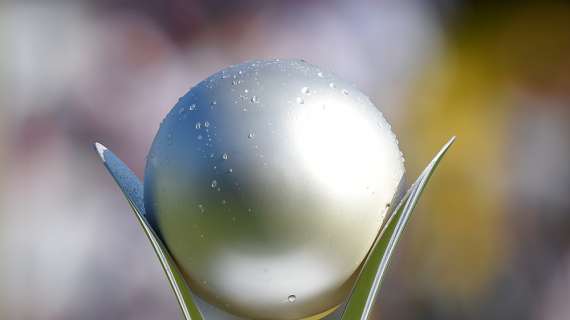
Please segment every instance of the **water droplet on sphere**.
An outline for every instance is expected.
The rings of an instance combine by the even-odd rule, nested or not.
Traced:
[[[310,94],[310,89],[307,87],[303,87],[301,90],[302,93],[305,94]]]
[[[350,92],[346,89],[343,89],[342,91],[344,95],[348,95],[349,93]]]
[[[156,156],[152,156],[150,159],[150,162],[151,166],[156,167],[158,164],[158,160]]]
[[[227,153],[223,153],[222,158],[224,160],[228,160],[229,156]]]
[[[304,99],[300,97],[297,97],[296,100],[297,103],[300,104],[304,104]]]
[[[199,204],[198,207],[201,213],[204,213],[205,211],[204,206],[201,204]]]
[[[291,303],[294,303],[296,301],[296,297],[295,295],[291,295],[288,297],[288,301]]]
[[[196,130],[197,129],[200,129],[201,127],[201,122],[197,122],[195,125]]]
[[[254,96],[251,98],[251,102],[254,103],[259,103],[259,98],[256,97],[258,96]]]
[[[208,128],[210,125],[211,124],[207,121],[204,122],[204,127]]]
[[[249,140],[250,139],[253,139],[255,137],[255,133],[254,132],[250,132],[248,135]]]
[[[317,75],[318,77],[323,78],[323,76],[324,76],[322,72],[318,72]]]
[[[332,82],[330,84],[329,82],[329,87],[334,89],[335,87],[336,89],[336,85]]]
[[[217,187],[218,183],[216,180],[212,180],[211,184],[211,188],[215,189]]]

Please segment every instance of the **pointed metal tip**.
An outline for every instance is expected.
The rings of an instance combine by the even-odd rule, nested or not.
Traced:
[[[446,152],[451,146],[455,141],[456,140],[456,136],[452,136],[448,142],[443,146],[438,154],[434,160],[439,160],[439,159],[442,155],[446,153]]]
[[[95,142],[94,145],[95,150],[97,151],[99,155],[103,162],[106,162],[104,153],[108,150],[105,146],[98,142]]]
[[[448,142],[443,146],[437,154],[432,160],[429,165],[425,168],[423,173],[422,174],[426,172],[431,171],[433,166],[437,165],[437,164],[446,153],[451,146],[455,141],[456,140],[456,136],[452,136]]]

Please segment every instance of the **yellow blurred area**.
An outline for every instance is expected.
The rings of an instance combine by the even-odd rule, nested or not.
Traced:
[[[426,281],[438,287],[439,294],[467,304],[480,300],[510,260],[512,242],[522,235],[510,234],[515,231],[509,227],[507,178],[509,143],[508,132],[516,104],[512,101],[519,91],[526,91],[533,96],[554,95],[568,101],[570,90],[570,11],[568,5],[552,4],[530,4],[494,13],[461,26],[452,36],[444,55],[435,63],[429,67],[411,92],[411,109],[415,110],[405,122],[408,140],[404,140],[403,146],[413,146],[407,157],[413,159],[413,172],[418,172],[424,164],[417,159],[423,159],[445,141],[445,137],[457,134],[458,140],[431,184],[417,214],[418,221],[411,233],[413,262],[403,266],[414,279]]]

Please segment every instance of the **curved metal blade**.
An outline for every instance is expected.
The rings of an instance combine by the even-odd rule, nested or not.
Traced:
[[[145,213],[143,197],[143,185],[133,172],[113,153],[100,143],[95,143],[95,148],[102,160],[105,166],[124,194],[134,212],[137,219],[151,243],[154,250],[160,262],[178,301],[179,305],[186,320],[203,320],[203,316],[196,305],[194,301],[193,295],[166,248],[150,226],[145,217]]]
[[[452,137],[448,143],[444,146],[424,170],[401,200],[387,224],[378,237],[366,261],[356,282],[341,319],[344,320],[366,320],[370,318],[372,308],[380,289],[383,277],[389,265],[394,249],[398,242],[415,206],[427,183],[442,158],[454,141],[456,137]]]

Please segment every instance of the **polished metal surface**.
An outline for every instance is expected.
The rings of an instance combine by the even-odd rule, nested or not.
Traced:
[[[179,304],[184,319],[189,320],[203,320],[202,314],[195,302],[195,297],[187,285],[185,280],[176,264],[166,248],[146,219],[146,212],[143,202],[143,186],[135,174],[112,152],[100,143],[95,143],[94,146],[96,150],[108,171],[122,191],[133,211],[134,215],[142,228],[158,258]],[[224,318],[224,320],[238,320],[231,318]]]
[[[382,281],[390,263],[394,250],[402,235],[405,228],[409,221],[415,207],[427,184],[443,157],[455,141],[455,137],[452,137],[436,155],[412,185],[390,214],[385,225],[366,259],[359,276],[343,311],[341,320],[367,320],[372,319],[373,314],[372,310],[378,298]]]
[[[390,203],[404,174],[403,162],[395,137],[383,116],[364,94],[332,74],[302,61],[274,60],[270,61],[254,61],[226,69],[201,82],[180,99],[163,122],[148,155],[144,186],[144,204],[148,220],[173,256],[193,291],[205,300],[231,312],[251,319],[302,319],[318,314],[339,305],[350,291],[359,268],[376,237]]]

